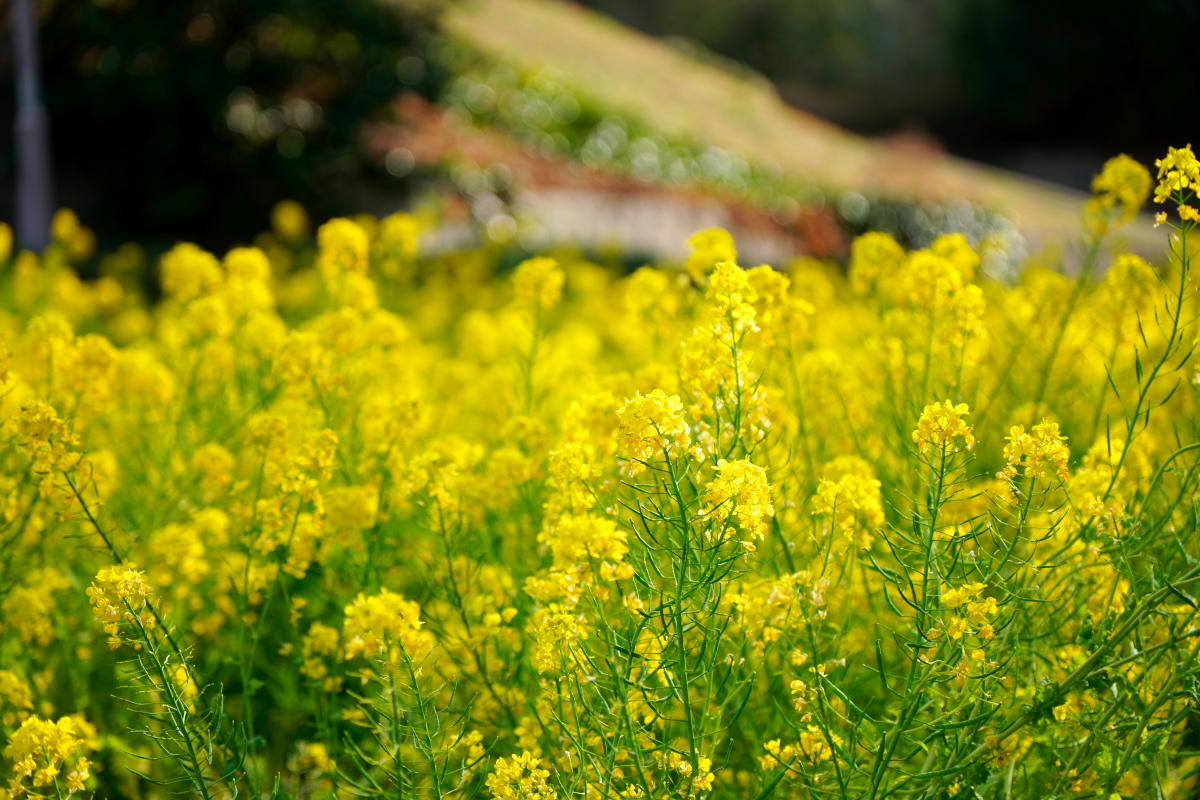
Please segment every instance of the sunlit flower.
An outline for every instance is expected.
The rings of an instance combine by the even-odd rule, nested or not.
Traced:
[[[917,429],[913,431],[912,438],[921,453],[926,453],[931,447],[944,448],[953,446],[956,439],[961,438],[965,446],[969,449],[973,446],[975,441],[971,427],[966,425],[963,417],[969,413],[969,406],[964,403],[955,405],[950,400],[925,406],[919,420]]]

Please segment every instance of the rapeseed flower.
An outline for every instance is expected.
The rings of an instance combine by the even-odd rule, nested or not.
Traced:
[[[13,761],[13,777],[7,790],[14,799],[41,786],[55,784],[64,768],[70,769],[65,782],[67,794],[72,794],[83,791],[85,782],[90,776],[90,763],[86,757],[80,756],[75,759],[73,767],[68,766],[68,761],[86,746],[80,736],[75,720],[70,717],[62,717],[56,723],[36,716],[29,716],[12,736],[3,754]]]
[[[865,295],[872,291],[881,277],[890,280],[898,273],[905,258],[904,249],[891,234],[880,232],[869,232],[858,237],[852,242],[848,269],[851,287],[856,294]]]
[[[548,770],[539,767],[537,756],[527,751],[507,759],[502,757],[497,759],[487,780],[487,786],[494,800],[556,800],[558,794],[545,780],[551,775]]]
[[[813,506],[813,515],[829,515],[834,528],[846,539],[865,549],[870,547],[875,532],[883,525],[884,519],[880,489],[882,484],[875,476],[873,469],[862,459],[852,456],[842,456],[827,464],[824,470],[824,477],[819,484]]]
[[[128,564],[101,569],[86,593],[90,599],[95,619],[103,625],[104,629],[110,636],[110,645],[115,648],[119,643],[119,636],[122,624],[137,623],[146,628],[154,628],[156,621],[152,605],[152,590],[146,579],[145,574],[134,565]]]
[[[8,705],[20,709],[29,710],[33,709],[33,695],[29,685],[11,670],[0,670],[0,704]]]
[[[566,613],[550,613],[537,628],[536,645],[534,653],[534,663],[539,673],[581,669],[584,662],[578,649],[580,642],[588,638],[587,629],[576,616]]]
[[[310,223],[307,213],[301,204],[293,200],[282,200],[274,206],[271,213],[271,223],[274,233],[285,243],[298,243],[310,234]]]
[[[1090,227],[1099,234],[1106,233],[1110,226],[1128,225],[1134,220],[1149,196],[1152,182],[1149,172],[1137,161],[1123,154],[1107,160],[1101,171],[1093,180],[1091,188],[1093,195],[1086,205],[1085,216]]]
[[[369,236],[357,221],[345,218],[337,218],[324,223],[318,230],[317,236],[318,246],[318,268],[328,282],[344,276],[351,275],[365,276],[369,269]]]
[[[427,219],[401,215],[333,220],[312,240],[300,207],[280,207],[272,231],[219,257],[185,244],[160,260],[163,298],[150,303],[133,280],[145,256],[130,247],[105,258],[100,281],[76,275],[62,240],[43,253],[20,252],[0,272],[0,724],[16,741],[26,720],[88,700],[95,731],[75,716],[69,754],[54,764],[36,753],[20,793],[53,794],[31,783],[52,776],[62,793],[85,786],[85,748],[115,734],[134,752],[181,725],[153,723],[140,734],[133,708],[106,700],[111,676],[147,678],[142,701],[212,744],[191,762],[185,746],[146,766],[151,781],[187,776],[211,783],[211,796],[269,792],[272,772],[297,797],[323,797],[337,786],[362,795],[491,793],[495,797],[755,797],[945,791],[1014,797],[1171,790],[1186,769],[1197,416],[1190,379],[1195,323],[1191,254],[1182,232],[1161,267],[1117,251],[1102,282],[1061,275],[1048,260],[1030,262],[1011,286],[990,278],[973,243],[975,233],[936,230],[912,250],[881,232],[850,243],[850,265],[800,258],[774,266],[739,267],[733,237],[711,230],[694,238],[688,273],[647,266],[626,277],[573,256],[569,264],[538,256],[507,273],[496,251],[428,252],[418,246]],[[1118,160],[1096,181],[1109,227],[1137,212],[1137,170]],[[1161,178],[1174,202],[1188,205],[1200,173],[1187,151],[1169,153]],[[127,665],[85,632],[66,635],[89,607],[113,641],[130,640]],[[1069,703],[1069,737],[1042,724]],[[1074,464],[1064,431],[1092,446]],[[1099,761],[1126,775],[1060,769]],[[1089,234],[1099,276],[1107,242]],[[928,749],[930,729],[959,743]],[[75,591],[74,575],[97,575],[87,592]],[[993,757],[1017,768],[975,769]]]
[[[1155,161],[1158,182],[1154,190],[1155,202],[1161,203],[1172,197],[1200,186],[1200,162],[1196,159],[1190,144],[1182,148],[1169,147],[1167,156]]]
[[[1070,452],[1065,439],[1059,431],[1058,423],[1046,419],[1034,426],[1031,435],[1025,432],[1024,426],[1015,426],[1010,430],[1004,450],[1004,455],[1008,465],[1000,476],[1011,481],[1021,470],[1028,477],[1043,477],[1054,476],[1064,481],[1069,477],[1068,464]]]
[[[346,606],[343,639],[344,658],[348,660],[360,656],[382,655],[387,653],[390,645],[399,647],[414,660],[420,660],[433,646],[433,637],[421,629],[420,608],[417,603],[385,588],[372,595],[360,593],[350,605]],[[321,641],[328,642],[328,636]]]
[[[737,249],[733,238],[726,230],[719,228],[712,228],[693,234],[687,241],[692,250],[684,263],[684,270],[694,281],[699,282],[720,263],[737,263]]]
[[[688,425],[684,417],[683,403],[677,395],[669,396],[659,388],[644,396],[638,392],[632,399],[628,399],[616,412],[620,422],[620,435],[623,447],[629,459],[628,464],[631,470],[638,470],[642,463],[675,449],[684,450],[689,447],[691,439]]]
[[[927,405],[920,416],[917,429],[912,432],[912,439],[916,444],[920,453],[927,453],[931,447],[943,449],[954,446],[956,440],[961,438],[965,446],[969,449],[974,446],[975,441],[971,427],[967,425],[963,419],[969,413],[969,407],[966,403],[955,404],[948,400]]]
[[[763,540],[766,536],[769,517],[776,515],[771,496],[771,488],[766,479],[766,471],[747,459],[733,461],[720,460],[716,466],[717,476],[705,485],[703,516],[712,521],[717,528],[713,533],[719,541],[730,539],[730,532],[723,527],[727,521],[736,520],[742,531],[749,538],[742,543],[750,549],[754,549],[750,540]]]
[[[520,306],[530,311],[545,311],[554,307],[560,301],[565,278],[564,273],[556,260],[548,257],[537,257],[523,262],[516,268],[513,278],[517,300]]]

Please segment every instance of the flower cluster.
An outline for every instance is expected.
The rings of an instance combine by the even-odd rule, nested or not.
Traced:
[[[19,798],[27,793],[34,794],[34,789],[56,783],[65,768],[70,770],[65,776],[65,789],[68,794],[82,792],[89,777],[91,764],[82,754],[75,758],[72,766],[68,765],[69,760],[86,748],[75,720],[64,716],[55,722],[31,715],[13,735],[3,754],[13,761],[13,776],[8,788],[9,796]]]
[[[1006,244],[947,231],[914,248],[879,230],[849,243],[849,264],[804,257],[743,270],[728,232],[700,231],[687,261],[623,271],[563,248],[508,269],[512,250],[422,250],[432,212],[310,222],[301,206],[283,203],[254,243],[219,255],[182,243],[153,261],[133,244],[82,265],[89,233],[64,214],[46,251],[13,253],[0,232],[0,559],[0,735],[15,782],[1,796],[79,793],[95,773],[114,800],[160,784],[196,797],[287,793],[290,797],[705,798],[864,796],[1181,796],[1192,790],[1188,690],[1200,677],[1194,652],[1200,397],[1192,378],[1199,312],[1189,241],[1180,233],[1168,258],[1143,260],[1104,238],[1135,215],[1146,184],[1134,163],[1116,158],[1097,179],[1081,266],[1078,281],[1035,260],[997,280]],[[1160,162],[1160,196],[1187,205],[1200,169],[1186,148]],[[132,779],[122,753],[155,754]]]
[[[1000,611],[995,597],[983,596],[986,586],[978,581],[955,588],[944,588],[941,595],[942,606],[955,611],[946,622],[946,632],[952,641],[960,642],[966,634],[971,634],[976,643],[963,649],[970,657],[960,662],[958,669],[963,674],[969,672],[971,663],[981,663],[987,659],[986,647],[996,635],[991,620]]]
[[[941,450],[954,447],[956,440],[960,438],[968,449],[974,446],[975,440],[971,427],[967,425],[963,419],[970,411],[966,403],[955,404],[947,400],[925,406],[918,421],[918,426],[912,433],[912,439],[921,453],[927,453],[932,447]]]
[[[33,472],[40,476],[39,488],[42,496],[48,498],[55,494],[57,472],[71,469],[79,464],[81,457],[77,450],[79,440],[69,424],[59,416],[55,408],[49,402],[37,401],[25,405],[21,410],[17,420],[17,429],[21,446],[29,455]]]
[[[592,559],[610,562],[620,562],[629,551],[626,533],[619,529],[613,520],[601,517],[565,515],[552,522],[538,535],[538,539],[550,547],[556,566],[565,567]]]
[[[552,613],[543,620],[537,631],[536,648],[534,654],[534,663],[539,673],[576,670],[582,665],[577,643],[588,638],[587,630],[581,625],[578,617],[565,613]]]
[[[717,476],[705,486],[703,516],[713,521],[715,537],[722,542],[729,539],[733,533],[724,525],[735,518],[743,533],[749,538],[742,543],[749,549],[753,548],[752,540],[763,540],[766,535],[770,517],[775,515],[770,486],[767,481],[765,470],[746,459],[734,461],[721,460],[716,466]]]
[[[882,484],[876,477],[870,465],[860,458],[852,456],[842,456],[826,465],[824,477],[819,483],[813,505],[813,515],[830,516],[832,527],[846,539],[855,542],[857,546],[866,549],[870,547],[874,534],[883,524],[885,519],[880,491]]]
[[[401,647],[412,659],[418,660],[432,647],[432,637],[421,629],[420,610],[419,605],[385,588],[375,595],[359,594],[352,603],[345,608],[344,645],[344,658],[349,659],[362,655],[386,654],[391,646]],[[320,651],[328,652],[331,638],[327,633],[319,646]],[[310,653],[319,647],[310,644]]]
[[[1174,194],[1200,186],[1200,163],[1195,156],[1190,145],[1180,148],[1169,147],[1168,155],[1155,161],[1158,183],[1155,188],[1155,202],[1162,202]]]
[[[537,257],[521,263],[514,272],[513,279],[518,302],[521,306],[530,310],[548,310],[556,305],[561,297],[565,276],[556,259],[545,257]]]
[[[136,623],[148,628],[154,627],[156,620],[152,604],[152,590],[146,579],[145,574],[132,564],[100,569],[92,584],[87,590],[95,619],[103,625],[105,632],[109,634],[111,643],[116,646],[122,623]]]
[[[1065,481],[1069,476],[1068,465],[1070,454],[1065,437],[1061,435],[1058,423],[1047,419],[1033,426],[1032,433],[1026,433],[1023,426],[1015,426],[1010,430],[1004,450],[1007,465],[1000,475],[1011,481],[1021,470],[1026,477],[1055,477]]]
[[[1110,226],[1128,225],[1133,222],[1149,196],[1152,182],[1149,172],[1138,162],[1129,156],[1122,154],[1108,160],[1091,184],[1093,195],[1086,207],[1085,214],[1091,227],[1101,233],[1106,232]]]
[[[672,448],[686,449],[691,441],[688,425],[685,419],[682,401],[677,395],[668,396],[661,389],[655,389],[647,395],[636,394],[617,410],[622,442],[629,459],[630,468],[635,471],[645,462],[655,458]]]
[[[853,241],[847,270],[851,285],[856,294],[866,295],[874,289],[881,277],[885,279],[891,279],[899,272],[906,256],[905,251],[891,235],[880,232],[868,232]]]
[[[733,238],[725,229],[713,228],[695,233],[688,242],[693,251],[684,262],[684,270],[694,280],[699,282],[720,263],[737,263],[737,249]]]
[[[672,750],[662,760],[666,770],[677,774],[686,780],[687,796],[693,796],[711,790],[714,778],[711,758],[704,756],[697,756],[694,764],[687,754]]]
[[[710,305],[712,318],[709,322],[710,329],[720,337],[736,339],[751,331],[757,331],[755,302],[759,299],[757,293],[751,284],[747,272],[730,261],[719,262],[709,277],[706,298]]]
[[[497,759],[487,780],[487,786],[494,800],[556,800],[559,794],[545,781],[550,775],[549,771],[540,767],[536,756],[528,751],[507,759],[502,757]]]
[[[833,755],[833,751],[830,746],[830,740],[836,747],[841,747],[843,742],[840,736],[832,735],[828,739],[817,726],[811,725],[800,731],[798,739],[795,744],[784,744],[778,739],[769,740],[764,746],[766,753],[760,760],[765,770],[796,769],[796,761],[802,761],[807,767],[814,767],[830,760]]]

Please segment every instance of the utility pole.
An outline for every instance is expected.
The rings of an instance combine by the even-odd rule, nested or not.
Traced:
[[[48,116],[43,102],[40,77],[40,61],[34,0],[11,0],[11,5],[17,102],[15,132],[17,164],[17,182],[15,202],[15,237],[17,245],[34,250],[41,250],[49,243],[53,196]]]

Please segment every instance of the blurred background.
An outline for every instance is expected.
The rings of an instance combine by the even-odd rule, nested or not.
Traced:
[[[1083,192],[1106,158],[1124,151],[1146,163],[1198,130],[1190,39],[1200,20],[1200,5],[1180,0],[1034,2],[1023,0],[583,0],[597,14],[579,13],[561,0],[43,0],[36,5],[40,25],[41,69],[52,144],[55,205],[74,208],[105,249],[134,238],[163,248],[183,238],[217,250],[248,240],[269,226],[271,209],[283,198],[299,199],[316,221],[337,215],[436,205],[442,223],[460,223],[446,241],[477,235],[534,248],[558,234],[602,242],[651,206],[669,235],[711,222],[744,227],[767,258],[794,253],[836,257],[846,236],[866,227],[894,228],[914,240],[939,227],[969,228],[979,237],[1004,228],[1023,191],[1048,207],[1075,199],[1037,181]],[[921,175],[875,183],[790,160],[790,154],[721,139],[705,122],[705,113],[784,119],[778,109],[727,112],[688,86],[715,83],[717,74],[807,114],[762,125],[807,125],[777,137],[813,151],[822,136],[846,143],[844,162],[877,152],[947,166],[949,184],[970,189],[924,192]],[[700,67],[671,79],[682,97],[695,96],[695,113],[674,126],[641,111],[634,84],[621,95],[553,49],[572,37],[647,48]],[[0,39],[0,219],[12,220],[16,156],[12,134],[15,101],[11,36]],[[656,256],[654,236],[631,231],[632,248]],[[609,220],[604,231],[579,231],[580,217]],[[1024,185],[985,167],[995,167],[1035,179]],[[512,19],[511,36],[494,19]],[[1031,210],[1021,224],[1050,214]]]
[[[1085,191],[1105,158],[1122,151],[1148,162],[1193,134],[1200,116],[1195,104],[1179,103],[1193,84],[1194,61],[1185,42],[1200,19],[1200,5],[1182,0],[1148,0],[1134,4],[1117,0],[1041,2],[1034,0],[910,0],[585,0],[586,4],[654,36],[699,43],[708,50],[744,64],[772,80],[784,101],[863,134],[914,136],[954,153]]]

